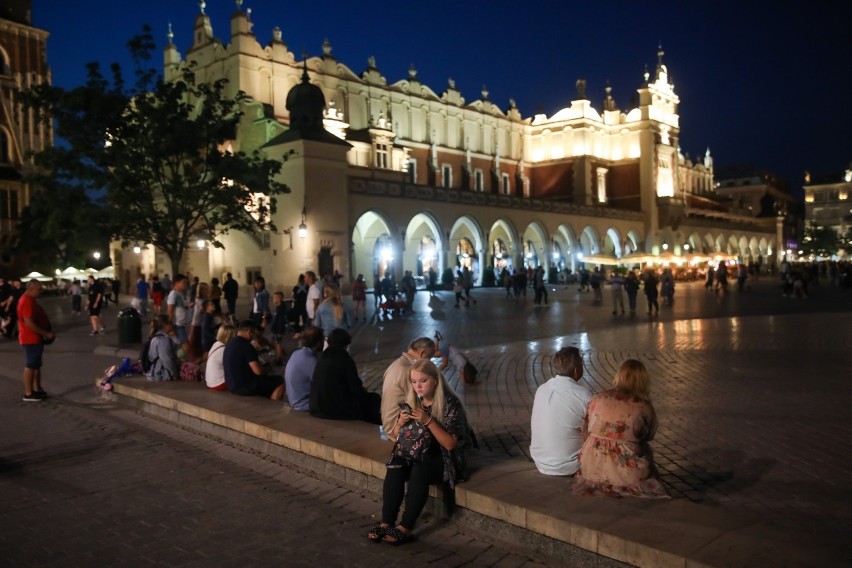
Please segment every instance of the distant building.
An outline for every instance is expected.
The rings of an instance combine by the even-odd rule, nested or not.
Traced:
[[[32,151],[40,151],[52,144],[52,129],[36,119],[31,111],[25,109],[17,100],[17,94],[38,84],[50,82],[50,71],[47,64],[46,47],[48,32],[31,26],[31,0],[4,0],[0,6],[0,274],[7,276],[18,276],[27,272],[25,259],[13,255],[12,250],[17,241],[16,231],[22,210],[30,203],[31,187],[22,181],[22,177],[31,162],[27,156]]]
[[[852,162],[844,172],[820,177],[807,175],[804,187],[805,195],[806,223],[820,227],[829,227],[840,235],[845,235],[852,227]]]
[[[272,28],[270,43],[261,46],[253,32],[254,22],[239,6],[230,19],[230,43],[215,38],[209,14],[197,14],[188,51],[182,57],[170,34],[164,53],[164,78],[174,81],[189,62],[195,63],[197,81],[227,80],[231,95],[242,90],[250,97],[231,147],[236,151],[262,150],[272,159],[293,153],[279,176],[293,191],[279,198],[274,222],[280,231],[251,234],[232,232],[222,239],[226,249],[197,249],[180,261],[184,269],[205,279],[231,272],[244,284],[261,272],[271,287],[291,285],[301,271],[314,270],[322,274],[340,271],[349,283],[353,275],[401,277],[405,269],[418,274],[468,266],[481,283],[488,270],[521,269],[532,266],[578,269],[581,262],[614,263],[631,253],[725,256],[775,261],[777,244],[775,220],[733,210],[721,201],[706,199],[715,193],[713,160],[708,151],[700,161],[687,160],[679,151],[679,101],[660,50],[654,74],[646,71],[636,92],[638,107],[621,111],[608,84],[597,109],[588,98],[585,80],[577,81],[577,95],[555,114],[524,117],[512,99],[502,107],[491,100],[486,87],[472,100],[466,100],[451,78],[441,91],[421,83],[414,65],[401,80],[388,81],[372,56],[360,73],[337,60],[327,39],[320,55],[302,60],[287,47],[280,27]],[[113,244],[113,259],[126,279],[139,273],[168,271],[168,261],[149,247],[138,254]]]
[[[786,182],[769,171],[744,164],[720,168],[716,173],[716,186],[714,198],[722,200],[727,208],[738,213],[763,218],[772,218],[777,220],[778,242],[782,243],[781,251],[796,249],[803,234],[805,215],[805,210],[801,196],[792,194]]]

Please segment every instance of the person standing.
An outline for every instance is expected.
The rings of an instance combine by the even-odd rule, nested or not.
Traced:
[[[143,317],[147,316],[147,311],[149,291],[149,286],[145,279],[141,274],[136,284],[136,295],[139,305],[139,311]]]
[[[632,268],[628,273],[626,280],[625,278],[624,288],[627,294],[629,307],[632,315],[636,310],[636,303],[639,287],[639,280]]]
[[[619,307],[623,316],[625,312],[622,290],[626,282],[624,278],[617,272],[614,271],[609,281],[610,282],[613,300],[613,309],[612,314],[616,315]]]
[[[56,336],[51,330],[49,319],[46,313],[37,300],[42,291],[42,284],[37,280],[33,279],[27,283],[25,291],[21,296],[16,307],[17,316],[19,323],[19,343],[22,347],[25,355],[25,365],[23,373],[23,381],[24,389],[23,402],[40,402],[48,396],[42,387],[42,373],[44,344],[53,342]]]
[[[363,321],[366,321],[366,284],[363,274],[359,274],[352,286],[352,296],[354,308],[354,322],[358,322],[360,316]]]
[[[270,304],[270,296],[265,286],[265,279],[261,276],[257,276],[253,282],[254,292],[252,300],[252,309],[250,319],[258,329],[263,330],[269,321],[271,313]]]
[[[211,279],[211,283],[209,295],[209,301],[214,305],[214,311],[217,315],[221,313],[221,303],[222,291],[219,279],[215,277]]]
[[[153,275],[150,286],[152,299],[154,307],[153,311],[155,315],[160,315],[162,303],[165,297],[163,288],[159,278],[157,275]]]
[[[91,326],[92,330],[89,335],[93,336],[106,331],[100,319],[100,313],[105,300],[104,289],[102,284],[90,275],[88,278],[88,304],[87,308],[89,313]]]
[[[305,274],[305,279],[308,290],[306,300],[306,313],[307,315],[306,326],[313,325],[313,321],[316,315],[316,311],[323,297],[322,287],[317,280],[316,274],[312,271],[307,271]]]
[[[437,273],[433,267],[429,267],[427,274],[428,282],[428,286],[430,297],[436,296],[437,282]]]
[[[652,315],[652,308],[655,315],[659,313],[657,282],[658,283],[657,277],[654,271],[650,269],[646,272],[644,284],[644,292],[646,296],[648,305],[648,312],[649,316]]]
[[[583,442],[582,429],[586,413],[586,407],[592,398],[592,394],[588,387],[580,383],[583,373],[583,364],[579,350],[573,346],[560,349],[553,357],[551,363],[555,375],[536,390],[531,417],[531,433],[530,454],[539,472],[546,475],[565,476],[575,475],[579,468],[578,454]]]
[[[185,354],[189,354],[189,347],[187,327],[190,323],[188,309],[184,295],[184,291],[188,285],[187,277],[181,274],[177,274],[174,278],[172,290],[169,293],[167,300],[167,312],[168,320],[172,322],[177,343],[183,349]]]
[[[473,286],[473,274],[471,270],[465,265],[462,272],[462,283],[465,294],[465,305],[469,306],[471,302],[476,306],[477,302],[471,295],[471,291]]]
[[[304,274],[300,274],[298,278],[297,283],[292,290],[292,298],[293,302],[292,313],[290,317],[293,325],[294,332],[293,339],[298,339],[301,332],[307,324],[307,312],[306,307],[308,288]]]
[[[80,315],[82,311],[82,289],[79,281],[75,278],[69,288],[68,292],[71,297],[71,301],[72,313],[75,317]]]
[[[222,286],[222,292],[225,298],[229,315],[234,316],[236,309],[236,302],[238,295],[238,290],[239,286],[236,280],[232,277],[232,273],[228,272],[226,275],[226,279]]]
[[[544,305],[548,305],[548,297],[546,287],[544,280],[544,270],[543,266],[539,266],[535,269],[533,277],[534,299],[534,305],[541,305],[543,300]]]

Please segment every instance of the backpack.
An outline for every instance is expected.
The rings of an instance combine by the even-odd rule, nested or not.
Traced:
[[[142,368],[143,373],[146,374],[150,371],[153,365],[154,361],[150,359],[149,353],[153,338],[153,337],[147,340],[144,345],[140,354],[139,360]]]

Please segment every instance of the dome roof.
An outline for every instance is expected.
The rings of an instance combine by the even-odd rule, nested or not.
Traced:
[[[309,82],[306,66],[302,75],[302,82],[291,89],[287,95],[286,108],[290,114],[290,128],[298,130],[305,134],[323,128],[323,113],[327,104],[321,88]]]

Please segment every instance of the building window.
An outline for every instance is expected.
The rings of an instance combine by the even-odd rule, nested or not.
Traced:
[[[9,219],[16,220],[19,218],[18,209],[18,192],[13,189],[2,189],[0,192],[0,219]]]
[[[609,169],[600,167],[596,169],[597,173],[597,198],[599,203],[605,204],[607,200],[606,189],[606,175]]]
[[[452,168],[450,165],[444,164],[441,169],[442,175],[442,187],[447,188],[452,187]]]
[[[375,149],[376,162],[375,164],[377,168],[388,169],[388,161],[389,149],[388,144],[382,143],[377,143]]]
[[[474,187],[475,191],[480,192],[484,192],[484,179],[482,170],[477,169],[474,173]]]
[[[511,187],[510,176],[506,173],[502,173],[502,193],[505,195],[511,195]]]
[[[9,147],[9,140],[5,130],[0,129],[0,162],[5,163],[10,162]]]
[[[410,158],[407,161],[407,168],[406,173],[408,182],[413,184],[417,184],[417,163],[416,159]]]

